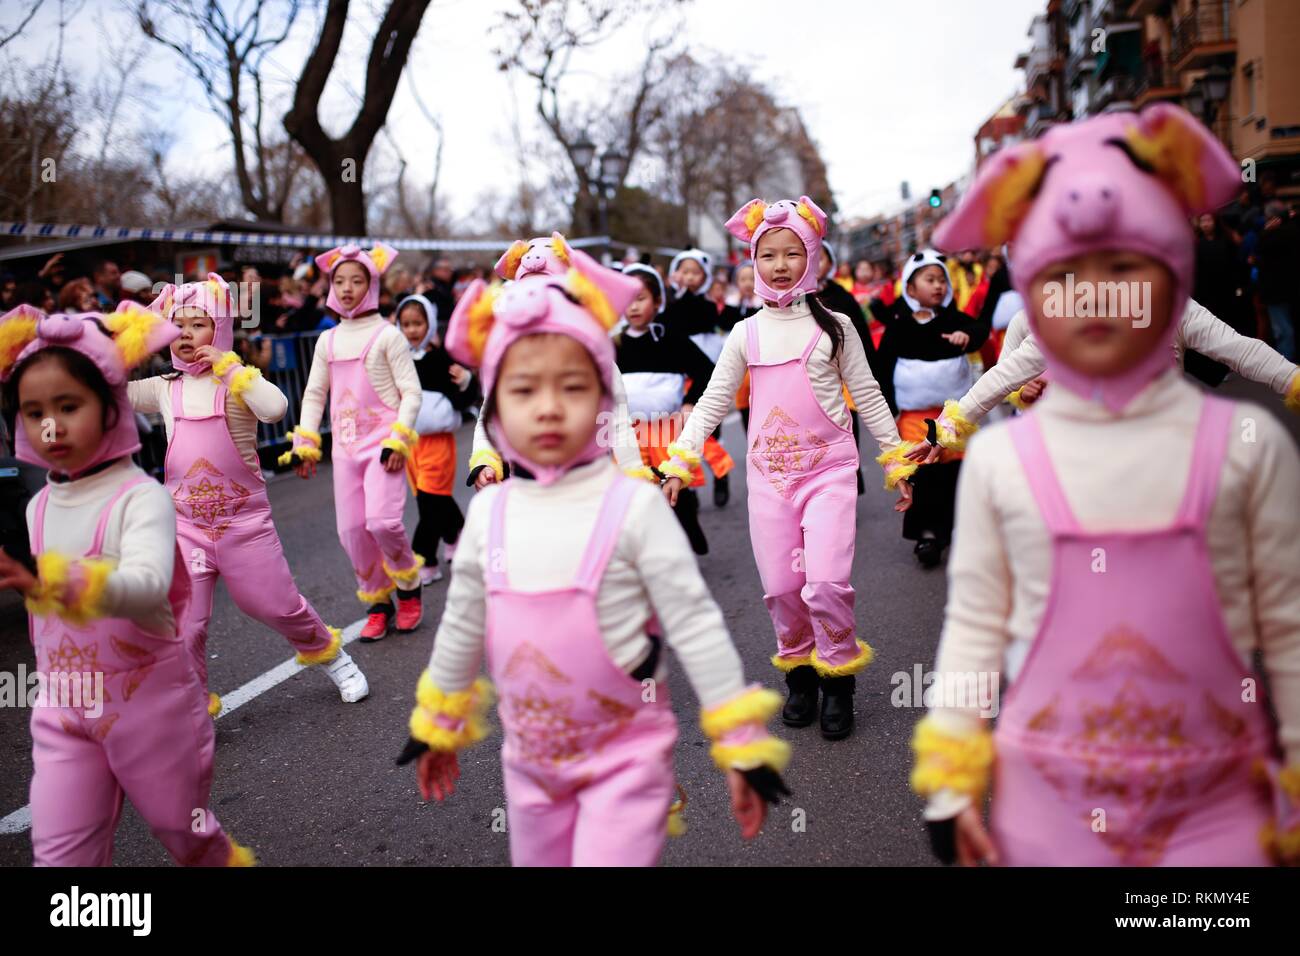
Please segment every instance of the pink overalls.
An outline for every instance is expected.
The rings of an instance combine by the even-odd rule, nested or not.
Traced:
[[[395,586],[383,564],[400,573],[415,573],[416,561],[402,522],[407,486],[405,470],[387,472],[381,462],[381,444],[397,420],[397,411],[384,403],[371,384],[365,370],[365,360],[378,337],[388,326],[380,325],[356,359],[334,359],[332,330],[322,337],[330,374],[330,416],[333,444],[332,462],[337,528],[342,546],[352,562],[360,590],[383,602]]]
[[[1268,864],[1257,835],[1271,815],[1267,786],[1252,783],[1252,766],[1274,752],[1274,734],[1259,689],[1253,702],[1243,702],[1243,680],[1254,677],[1231,645],[1219,603],[1206,543],[1206,529],[1233,424],[1232,404],[1207,396],[1201,414],[1186,491],[1172,526],[1144,532],[1092,532],[1078,526],[1051,465],[1035,412],[1014,420],[1008,427],[1053,543],[1053,578],[1046,611],[1026,661],[1001,710],[994,736],[997,758],[991,829],[1003,861],[1009,865],[1112,865],[1235,866]]]
[[[103,673],[102,714],[88,717],[85,706],[50,706],[42,699],[31,715],[34,771],[30,792],[34,864],[40,866],[109,866],[124,793],[179,864],[223,866],[231,861],[232,845],[209,807],[215,738],[204,692],[179,636],[157,637],[125,619],[101,619],[80,627],[52,615],[29,618],[39,673]],[[88,557],[99,557],[112,508],[131,487],[151,479],[143,475],[124,483],[101,511]],[[188,578],[178,552],[169,599],[179,620],[188,596]],[[37,498],[32,533],[34,553],[41,553],[48,489]],[[83,681],[83,705],[90,690]]]
[[[852,661],[858,654],[854,616],[854,592],[849,582],[855,545],[858,453],[852,430],[833,423],[815,397],[805,366],[823,333],[817,326],[800,358],[771,364],[761,362],[756,316],[746,320],[748,364],[751,386],[747,465],[750,535],[767,605],[778,639],[778,656],[806,664],[815,647],[819,663],[836,667]]]
[[[596,610],[596,594],[637,483],[620,475],[608,489],[573,586],[539,593],[511,590],[505,571],[505,504],[512,482],[504,482],[493,503],[489,526],[489,560],[486,641],[488,668],[500,698],[499,710],[504,728],[503,765],[512,863],[521,866],[650,866],[658,862],[666,835],[667,817],[674,790],[672,751],[678,732],[665,683],[653,685],[653,699],[644,686],[612,663],[601,635]]]
[[[305,655],[318,654],[329,646],[332,637],[317,613],[299,592],[290,571],[272,519],[264,478],[242,458],[229,432],[226,417],[227,388],[218,386],[212,409],[207,415],[185,416],[181,377],[171,382],[172,434],[165,460],[165,483],[176,504],[178,540],[192,584],[192,596],[184,621],[178,621],[179,631],[193,655],[201,683],[207,690],[206,641],[217,578],[221,575],[235,604],[245,614],[283,634],[295,650]]]

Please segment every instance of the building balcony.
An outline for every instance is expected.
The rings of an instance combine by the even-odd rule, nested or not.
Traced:
[[[1229,3],[1218,2],[1199,7],[1178,20],[1173,32],[1170,53],[1170,61],[1179,71],[1207,67],[1217,60],[1226,56],[1235,56],[1236,40],[1232,32]]]
[[[1171,0],[1129,0],[1127,13],[1129,17],[1137,18],[1158,13],[1162,7],[1167,7]]]
[[[1100,83],[1090,101],[1090,110],[1095,113],[1115,111],[1133,108],[1137,83],[1137,77],[1123,74],[1113,74]]]
[[[1137,77],[1133,92],[1134,107],[1139,109],[1149,103],[1161,100],[1178,101],[1184,93],[1176,74],[1163,63],[1145,62]]]

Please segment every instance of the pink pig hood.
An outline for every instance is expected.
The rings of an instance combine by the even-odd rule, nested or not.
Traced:
[[[570,267],[573,251],[562,234],[554,231],[550,237],[539,237],[526,241],[516,239],[495,265],[496,274],[506,281],[519,280],[532,277],[564,275]]]
[[[314,257],[316,264],[330,279],[330,289],[326,304],[328,308],[345,318],[351,319],[377,311],[380,288],[379,278],[389,267],[398,254],[396,249],[383,243],[378,243],[371,250],[366,251],[355,245],[343,245]],[[370,284],[361,302],[351,310],[346,310],[338,300],[332,284],[333,271],[341,264],[349,261],[358,263],[365,268],[370,278]]]
[[[808,196],[802,196],[797,200],[781,200],[771,204],[759,199],[749,201],[727,221],[725,226],[732,235],[749,244],[750,258],[757,262],[757,245],[763,234],[775,228],[791,229],[799,238],[806,249],[806,269],[792,287],[779,293],[766,284],[757,268],[755,268],[755,291],[764,301],[775,301],[778,307],[785,308],[799,295],[818,291],[818,258],[826,231],[827,216]]]
[[[956,210],[939,224],[932,241],[941,249],[993,248],[1009,242],[1009,264],[1015,288],[1027,301],[1039,272],[1053,262],[1096,251],[1130,251],[1151,257],[1168,267],[1176,283],[1171,315],[1181,315],[1193,284],[1194,240],[1190,217],[1214,210],[1232,199],[1241,189],[1240,169],[1222,145],[1184,109],[1161,103],[1140,112],[1107,114],[1053,129],[1038,140],[1012,146],[991,157]],[[1115,376],[1095,380],[1072,370],[1044,348],[1055,380],[1083,396],[1100,398],[1113,412],[1122,409],[1146,384],[1169,367],[1168,350],[1178,324],[1171,320],[1161,343],[1135,366]],[[1043,318],[1029,312],[1033,329]]]
[[[519,338],[539,334],[562,334],[577,340],[589,353],[600,374],[604,390],[602,411],[612,411],[614,347],[608,332],[641,289],[640,280],[602,266],[579,250],[569,250],[570,268],[562,275],[540,275],[496,290],[479,279],[470,285],[453,311],[447,330],[445,348],[456,361],[480,370],[485,396],[492,396],[504,354]],[[551,483],[573,467],[596,459],[608,450],[599,444],[599,428],[586,449],[573,461],[562,467],[541,466],[511,448],[494,415],[487,425],[493,442],[508,460],[523,464],[543,484]]]
[[[0,381],[7,381],[18,366],[40,351],[54,347],[67,348],[82,354],[95,364],[112,390],[116,406],[116,419],[106,431],[95,455],[83,466],[82,473],[104,462],[130,454],[141,447],[134,412],[128,397],[126,384],[131,370],[147,361],[154,353],[170,345],[180,334],[178,329],[155,312],[127,300],[114,313],[45,314],[25,304],[0,316]],[[25,429],[17,427],[15,437],[16,456],[27,463],[48,466],[28,441]]]
[[[220,352],[231,351],[234,341],[234,324],[237,312],[237,302],[227,282],[218,273],[210,273],[205,280],[177,285],[168,283],[149,307],[170,322],[179,310],[190,308],[200,309],[214,320],[214,334],[212,345]],[[171,359],[174,368],[194,376],[207,372],[211,365],[206,362],[187,362],[172,354]]]

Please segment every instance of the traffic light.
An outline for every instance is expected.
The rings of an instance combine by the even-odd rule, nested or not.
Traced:
[[[931,190],[929,197],[929,205],[933,208],[938,208],[942,206],[943,200],[939,188],[935,188]]]

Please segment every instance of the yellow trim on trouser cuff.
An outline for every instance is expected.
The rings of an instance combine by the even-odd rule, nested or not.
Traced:
[[[413,589],[407,584],[413,585],[418,583],[418,573],[425,563],[425,559],[416,553],[414,563],[410,568],[402,570],[393,569],[385,560],[382,567],[396,585],[403,590],[409,590]]]
[[[913,790],[921,796],[930,796],[945,789],[965,794],[977,801],[981,799],[987,787],[991,767],[994,757],[994,746],[991,732],[981,729],[964,736],[954,736],[936,728],[933,716],[927,716],[917,723],[911,743],[917,761],[909,779]]]
[[[503,460],[497,452],[489,448],[482,448],[472,454],[468,464],[469,470],[472,471],[481,465],[491,468],[499,480],[504,479],[504,465]]]
[[[342,635],[340,629],[326,626],[332,638],[326,646],[318,651],[310,652],[298,652],[296,659],[297,663],[307,666],[329,663],[337,658],[342,646]]]
[[[787,673],[800,666],[811,666],[813,662],[812,656],[810,655],[795,657],[789,657],[778,654],[771,657],[771,663],[779,670]]]
[[[649,466],[643,465],[638,467],[625,469],[625,474],[629,477],[634,479],[643,480],[657,484],[659,480],[652,469]]]
[[[232,367],[244,365],[237,354],[232,351],[223,352],[219,359],[212,365],[211,369],[214,376],[221,379]]]
[[[254,853],[250,848],[239,845],[234,839],[229,837],[230,848],[227,866],[232,867],[252,867],[258,864]]]
[[[1300,413],[1300,372],[1297,372],[1293,377],[1284,398],[1286,407],[1295,412]]]
[[[213,692],[209,692],[208,697],[207,712],[210,717],[215,718],[220,712],[222,708],[222,702],[220,696]]]
[[[710,754],[719,770],[747,770],[766,765],[780,773],[789,764],[790,748],[786,742],[777,738],[769,736],[746,744],[732,745],[714,744],[710,750]]]
[[[856,642],[859,651],[858,655],[848,662],[841,665],[828,665],[818,659],[816,648],[811,652],[811,663],[821,677],[837,677],[853,675],[863,670],[872,662],[874,655],[873,649],[859,638]]]
[[[700,724],[706,735],[715,740],[745,724],[765,725],[782,707],[782,700],[779,694],[771,690],[756,687],[748,690],[722,704],[702,712]]]
[[[942,413],[936,421],[936,436],[940,446],[952,451],[964,451],[968,438],[978,430],[978,425],[969,419],[962,413],[959,402],[950,399],[945,401]]]
[[[881,465],[885,472],[885,482],[884,487],[891,490],[895,488],[900,481],[910,478],[920,466],[917,462],[907,460],[904,456],[916,446],[915,442],[901,441],[898,445],[876,457],[876,462]]]
[[[687,804],[687,799],[685,791],[681,786],[677,785],[678,798],[670,805],[668,813],[667,828],[667,836],[672,837],[684,836],[687,831],[687,824],[683,814]]]
[[[365,591],[358,589],[356,592],[358,599],[364,604],[370,605],[384,602],[388,600],[395,589],[395,585],[391,583],[373,591]]]

